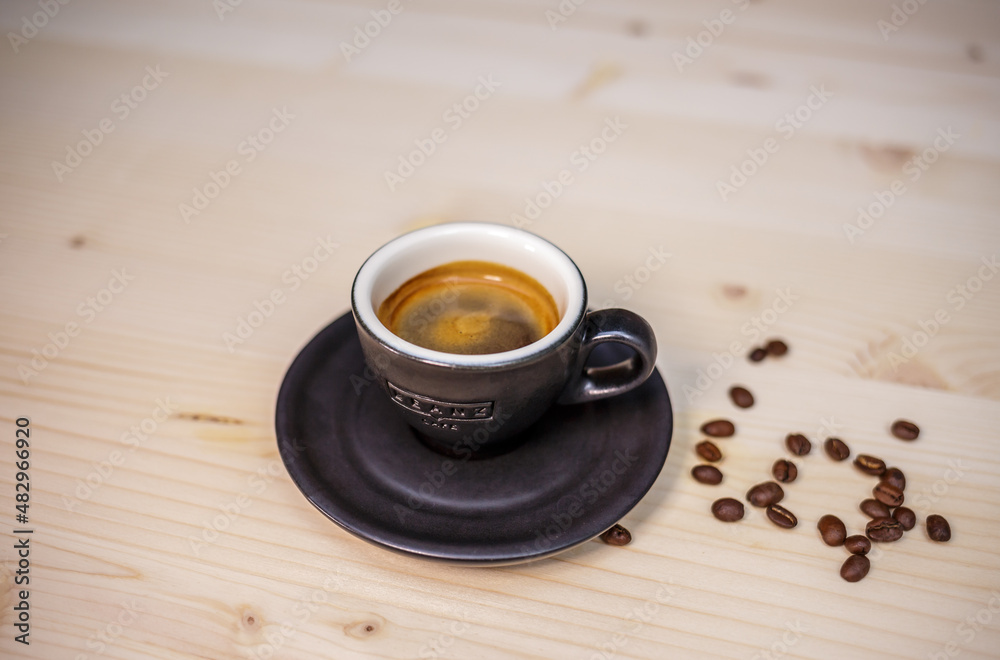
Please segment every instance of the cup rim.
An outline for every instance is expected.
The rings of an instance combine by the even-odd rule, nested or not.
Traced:
[[[398,236],[375,250],[364,262],[355,276],[351,291],[352,310],[359,325],[374,339],[396,353],[430,363],[459,368],[481,368],[505,366],[534,359],[556,349],[575,332],[586,311],[587,293],[585,281],[578,267],[564,251],[549,241],[535,234],[516,227],[486,222],[453,222],[417,229]],[[372,304],[373,289],[376,277],[391,260],[412,247],[420,240],[436,236],[451,236],[476,233],[496,239],[521,240],[542,260],[552,259],[559,262],[558,270],[566,275],[567,296],[566,309],[555,328],[539,340],[514,350],[485,354],[454,354],[422,347],[398,337],[381,323]],[[446,257],[442,263],[450,261]]]

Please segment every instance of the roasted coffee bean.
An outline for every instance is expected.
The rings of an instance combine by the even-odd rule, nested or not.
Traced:
[[[696,445],[695,449],[698,455],[705,460],[711,462],[718,462],[723,457],[721,450],[712,442],[708,440],[704,440]]]
[[[734,386],[729,391],[729,395],[732,401],[737,407],[746,409],[752,407],[754,404],[754,397],[747,389],[741,386]]]
[[[797,524],[797,517],[779,504],[772,504],[767,507],[766,512],[767,517],[776,525],[783,528],[794,528]]]
[[[608,545],[617,546],[623,546],[629,544],[632,539],[631,533],[626,528],[619,524],[615,525],[600,535],[600,539]]]
[[[706,435],[712,437],[729,437],[735,434],[735,427],[733,423],[724,419],[718,419],[707,422],[701,426],[701,432]]]
[[[779,459],[774,464],[772,468],[772,474],[776,481],[783,483],[792,483],[797,477],[797,468],[794,463],[785,459]]]
[[[768,481],[758,484],[751,488],[747,494],[747,500],[753,505],[757,507],[765,507],[779,502],[783,499],[784,495],[783,489],[777,483]]]
[[[870,569],[870,561],[867,556],[860,554],[852,554],[844,563],[841,568],[840,574],[843,579],[849,582],[857,582],[866,577]]]
[[[691,469],[692,476],[699,482],[704,484],[715,485],[719,484],[723,479],[723,474],[719,469],[711,465],[698,465]]]
[[[860,510],[866,515],[873,519],[891,517],[891,510],[883,503],[874,499],[866,499],[861,502],[859,506]]]
[[[827,438],[824,444],[824,449],[829,457],[836,461],[842,461],[847,459],[850,455],[850,450],[844,442],[838,438]]]
[[[801,456],[809,454],[811,450],[811,442],[802,434],[795,433],[787,435],[785,442],[787,449],[793,454],[797,456]]]
[[[854,463],[861,471],[867,474],[875,476],[880,476],[885,472],[886,468],[884,461],[875,457],[869,455],[861,454],[855,458]]]
[[[753,362],[760,362],[767,357],[767,352],[765,349],[758,347],[751,351],[749,355],[749,359]]]
[[[875,486],[872,491],[875,499],[890,507],[894,507],[902,505],[904,500],[904,495],[902,491],[886,482],[882,481]]]
[[[733,498],[722,498],[713,503],[711,509],[714,516],[721,521],[726,522],[734,522],[742,519],[744,515],[744,505],[739,501]]]
[[[821,517],[818,522],[817,527],[825,544],[829,546],[839,546],[843,544],[847,536],[845,524],[837,517],[833,515],[828,514]]]
[[[766,343],[765,349],[768,355],[777,357],[784,356],[788,351],[788,347],[786,343],[780,340],[774,339]]]
[[[905,476],[902,471],[897,468],[893,467],[888,469],[881,475],[880,480],[889,484],[897,488],[901,491],[905,489],[906,481]]]
[[[868,522],[866,528],[866,534],[871,541],[880,542],[893,542],[901,538],[903,534],[903,529],[899,522],[890,517],[872,519]]]
[[[867,537],[863,535],[853,535],[846,538],[844,542],[844,546],[850,553],[858,555],[865,555],[871,550],[871,543]]]
[[[918,438],[920,433],[920,428],[915,424],[907,420],[899,419],[894,421],[891,427],[891,433],[897,438],[908,441],[912,441]]]
[[[951,536],[951,530],[948,521],[943,517],[936,514],[932,514],[927,517],[925,522],[927,533],[930,539],[937,542],[946,542],[950,540]]]
[[[909,531],[914,528],[916,521],[916,515],[914,511],[904,506],[900,506],[894,510],[891,517],[900,523],[904,531]]]

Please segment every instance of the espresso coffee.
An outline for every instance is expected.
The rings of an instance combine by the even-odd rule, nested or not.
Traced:
[[[527,274],[503,265],[484,261],[455,261],[425,271],[408,280],[380,304],[377,314],[379,319],[392,333],[413,344],[438,351],[456,354],[481,354],[498,353],[517,349],[539,340],[555,328],[559,321],[559,311],[551,294],[538,282]]]

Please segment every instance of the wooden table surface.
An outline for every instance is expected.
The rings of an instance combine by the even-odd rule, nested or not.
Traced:
[[[676,2],[589,0],[535,2],[180,0],[172,3],[27,1],[0,4],[0,190],[0,521],[4,583],[0,656],[40,658],[887,658],[998,658],[1000,646],[1000,228],[1000,4],[969,1]],[[668,462],[651,491],[623,521],[635,538],[626,548],[591,542],[548,560],[501,568],[460,568],[397,555],[356,539],[327,520],[296,490],[278,456],[273,424],[276,393],[287,366],[311,335],[347,310],[351,278],[368,253],[408,229],[454,219],[517,223],[557,243],[580,263],[596,306],[625,306],[654,325],[677,421]],[[712,519],[709,504],[764,480],[791,430],[820,442],[831,434],[904,470],[920,526],[897,543],[877,548],[868,578],[850,585],[837,574],[847,552],[821,544],[815,525],[824,512],[841,515],[855,534],[864,522],[856,507],[873,480],[813,449],[785,500],[801,521],[795,530],[777,529],[757,508],[733,526]],[[702,422],[721,415],[735,421],[739,433],[723,445],[722,485],[700,485],[689,476]],[[30,420],[28,523],[16,522],[17,419]],[[772,335],[789,341],[788,356],[751,365],[746,351]],[[947,545],[928,541],[922,519],[932,512],[948,517],[955,535]],[[920,440],[905,444],[887,431],[899,416],[921,424]],[[733,382],[749,386],[758,404],[739,411],[726,398]],[[27,616],[28,646],[15,640],[19,620]]]

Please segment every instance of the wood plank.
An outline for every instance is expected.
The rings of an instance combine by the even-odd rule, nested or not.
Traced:
[[[977,2],[927,3],[886,40],[878,29],[893,3],[719,3],[585,2],[553,31],[544,15],[559,3],[436,0],[410,4],[350,63],[339,46],[385,2],[246,2],[220,20],[210,2],[120,3],[66,4],[29,43],[0,57],[0,422],[0,500],[14,506],[14,419],[31,417],[31,648],[13,641],[16,563],[11,508],[4,515],[3,657],[499,658],[828,657],[996,657],[1000,600],[1000,451],[993,439],[1000,420],[1000,282],[989,266],[1000,252],[997,6]],[[623,549],[592,542],[545,561],[486,570],[447,566],[389,553],[343,533],[305,500],[280,463],[273,430],[274,403],[284,370],[308,337],[347,310],[351,278],[370,251],[405,230],[438,222],[471,219],[509,224],[565,168],[574,182],[527,227],[564,247],[585,273],[593,305],[634,308],[654,325],[677,424],[669,460],[652,490],[623,521],[635,540]],[[822,545],[814,526],[821,514],[836,513],[857,533],[871,479],[814,451],[798,461],[801,477],[785,489],[799,528],[780,531],[755,508],[737,525],[713,520],[709,504],[764,480],[791,430],[820,441],[831,434],[906,471],[908,502],[919,514],[943,513],[955,532],[950,544],[934,544],[920,528],[874,554],[871,575],[854,585],[838,577],[845,551]],[[689,478],[701,423],[719,415],[735,420],[738,436],[722,441],[724,484],[708,487]],[[737,20],[681,72],[671,56],[728,7]],[[60,182],[51,165],[107,117],[115,129]],[[436,127],[448,140],[394,190],[385,177]],[[204,210],[185,221],[180,208],[232,159],[241,170]],[[718,186],[770,137],[780,146],[737,191],[721,196]],[[225,339],[275,289],[286,300],[241,344]],[[147,65],[170,74],[123,118],[111,105],[147,75]],[[786,140],[778,122],[822,86],[834,94]],[[481,75],[501,83],[458,127],[444,113],[474,93]],[[861,234],[844,231],[897,180],[906,190]],[[745,352],[771,335],[786,338],[788,357],[751,365]],[[626,129],[583,169],[578,152],[617,119]],[[262,151],[240,146],[285,109],[293,117]],[[961,136],[916,176],[912,165],[949,126]],[[0,5],[4,35],[38,10],[36,2]],[[914,444],[891,438],[887,425],[900,416],[918,421],[924,432]],[[40,369],[30,361],[72,323],[81,330]],[[730,405],[725,391],[736,382],[750,387],[758,403],[745,412]],[[95,302],[117,273],[127,284],[104,305]],[[316,254],[327,255],[306,278],[301,268]]]

